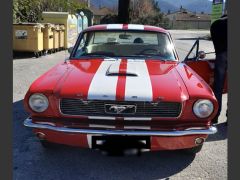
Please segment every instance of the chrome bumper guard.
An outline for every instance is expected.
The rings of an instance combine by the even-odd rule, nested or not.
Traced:
[[[33,123],[31,118],[27,118],[24,122],[24,126],[32,128],[45,129],[59,132],[68,133],[74,133],[87,134],[116,135],[120,135],[139,136],[179,136],[194,135],[198,135],[202,134],[206,135],[213,134],[217,132],[217,128],[213,126],[212,126],[207,129],[196,128],[192,128],[184,130],[163,131],[141,130],[111,130],[83,129],[77,129],[65,127],[58,127],[46,124]]]

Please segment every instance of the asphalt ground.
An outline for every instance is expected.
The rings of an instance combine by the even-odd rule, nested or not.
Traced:
[[[190,180],[201,179],[222,180],[227,179],[227,128],[224,123],[226,120],[225,111],[226,113],[227,95],[223,95],[223,110],[220,117],[220,121],[218,125],[218,133],[214,135],[209,136],[203,147],[202,151],[195,156],[185,155],[178,151],[143,152],[141,156],[132,155],[124,156],[107,156],[98,151],[93,150],[61,146],[54,150],[47,150],[42,148],[38,140],[33,134],[31,129],[25,128],[22,124],[24,119],[28,116],[23,107],[23,99],[26,92],[32,82],[38,77],[56,64],[68,57],[68,53],[64,51],[42,57],[37,59],[30,56],[18,57],[13,60],[13,164],[13,179],[16,180],[72,180],[89,179],[93,180],[104,179],[117,179],[121,180],[136,179],[138,180],[143,179],[192,179]],[[196,31],[170,30],[180,58],[184,58],[197,38],[209,34],[209,31]],[[213,51],[213,46],[211,41],[205,40],[201,40],[200,45],[200,49],[209,52]]]

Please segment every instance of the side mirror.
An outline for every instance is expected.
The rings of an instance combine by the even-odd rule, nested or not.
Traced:
[[[71,48],[68,48],[68,52],[70,55],[73,50],[73,47],[69,47]]]
[[[200,59],[204,59],[206,57],[206,53],[203,51],[199,51],[198,54],[198,58]]]

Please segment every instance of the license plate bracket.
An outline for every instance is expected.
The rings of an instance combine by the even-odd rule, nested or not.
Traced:
[[[92,136],[92,147],[93,149],[106,150],[112,150],[116,149],[118,150],[123,149],[121,150],[130,149],[134,149],[132,148],[141,149],[150,149],[150,136]]]

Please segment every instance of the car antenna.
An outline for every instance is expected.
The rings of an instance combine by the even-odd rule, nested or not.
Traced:
[[[67,57],[67,52],[66,54],[67,49],[65,49],[64,52],[65,59],[64,62],[66,65],[67,61],[68,59],[69,61],[69,57]]]

